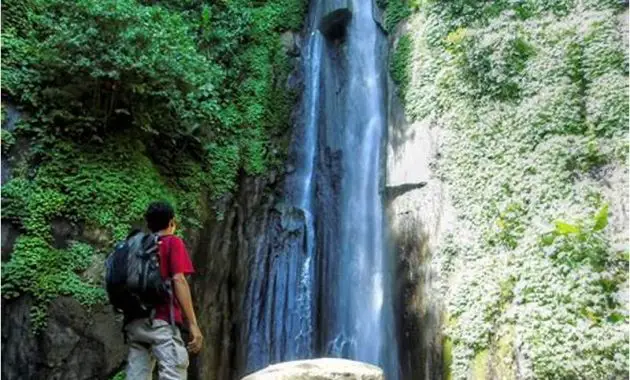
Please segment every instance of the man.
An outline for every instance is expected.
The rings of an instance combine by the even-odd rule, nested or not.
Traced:
[[[198,353],[202,346],[203,337],[197,323],[189,287],[186,276],[194,272],[190,258],[182,240],[174,234],[176,227],[174,210],[167,202],[155,202],[148,207],[145,216],[148,228],[160,237],[159,244],[159,264],[161,276],[164,280],[171,279],[173,291],[173,300],[167,300],[155,307],[153,318],[140,318],[129,321],[124,328],[129,346],[127,380],[142,380],[151,379],[155,363],[157,359],[159,380],[186,380],[189,361],[187,349],[192,353]],[[170,323],[172,318],[177,326],[183,324],[184,316],[187,321],[191,338],[186,348],[182,339],[180,331]]]

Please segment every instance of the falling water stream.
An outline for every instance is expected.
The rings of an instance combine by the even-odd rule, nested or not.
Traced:
[[[296,126],[292,144],[293,170],[286,178],[284,203],[279,207],[281,232],[271,234],[270,241],[259,241],[259,248],[271,246],[271,252],[256,250],[250,272],[250,278],[244,307],[248,324],[245,330],[246,351],[245,372],[250,372],[275,362],[312,357],[316,352],[314,337],[316,333],[315,329],[316,275],[314,212],[314,163],[316,153],[319,94],[319,79],[323,40],[316,28],[311,28],[307,48],[304,53],[305,71],[304,116],[301,123]]]
[[[281,231],[269,239],[270,252],[258,252],[251,266],[245,308],[247,314],[246,343],[246,373],[275,362],[322,356],[337,356],[373,363],[384,368],[388,380],[398,380],[397,347],[394,327],[391,260],[385,249],[383,203],[381,195],[382,146],[386,125],[386,82],[382,50],[387,41],[372,17],[372,0],[351,0],[352,17],[342,41],[329,41],[317,28],[326,10],[343,7],[337,0],[319,0],[311,3],[305,46],[302,56],[304,77],[302,120],[296,127],[292,146],[293,168],[286,178],[283,206],[279,207]],[[338,157],[338,165],[330,170],[327,163]]]
[[[332,269],[341,279],[327,296],[338,298],[336,320],[329,321],[330,325],[321,327],[329,330],[334,338],[326,344],[328,353],[372,363],[385,367],[389,380],[398,379],[396,365],[397,347],[393,329],[393,298],[390,293],[390,270],[383,237],[383,202],[380,191],[381,149],[386,128],[386,113],[383,71],[378,39],[381,33],[373,18],[371,0],[352,0],[352,19],[348,27],[346,43],[348,64],[347,93],[344,113],[343,150],[340,218],[341,232],[340,236],[341,254],[338,258],[327,258],[336,261]]]

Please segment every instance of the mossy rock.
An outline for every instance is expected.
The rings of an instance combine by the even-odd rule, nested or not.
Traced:
[[[472,378],[475,380],[482,380],[489,379],[488,372],[490,355],[488,350],[484,349],[476,354],[473,360],[472,367]]]
[[[516,380],[516,375],[514,357],[514,351],[515,329],[513,325],[507,325],[500,328],[500,337],[495,345],[492,362],[492,368],[496,378],[504,380]]]
[[[453,344],[450,338],[444,337],[442,345],[442,349],[443,371],[443,380],[452,380],[452,362],[453,358],[452,356]]]

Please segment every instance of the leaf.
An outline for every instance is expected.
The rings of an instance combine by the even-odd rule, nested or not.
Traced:
[[[556,235],[552,233],[546,233],[548,234],[544,234],[541,238],[541,242],[543,246],[550,246],[554,242]]]
[[[496,221],[497,226],[501,229],[505,229],[505,224],[502,219],[503,218],[498,218]]]
[[[596,215],[595,218],[595,225],[593,229],[595,231],[599,231],[603,229],[607,226],[608,222],[608,213],[609,209],[608,204],[605,204],[599,211]]]
[[[614,323],[616,323],[621,322],[625,320],[625,317],[621,314],[616,312],[612,312],[607,318],[608,321]]]
[[[576,234],[580,233],[580,229],[579,226],[578,226],[561,221],[557,220],[559,221],[555,221],[555,229],[557,233],[564,235],[572,234]]]

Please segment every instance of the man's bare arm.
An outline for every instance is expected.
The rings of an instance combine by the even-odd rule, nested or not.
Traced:
[[[193,353],[196,353],[200,351],[202,345],[203,337],[198,326],[196,316],[194,310],[189,284],[185,277],[182,273],[178,273],[173,276],[174,293],[181,307],[185,317],[188,322],[192,339],[188,345],[188,349]]]

